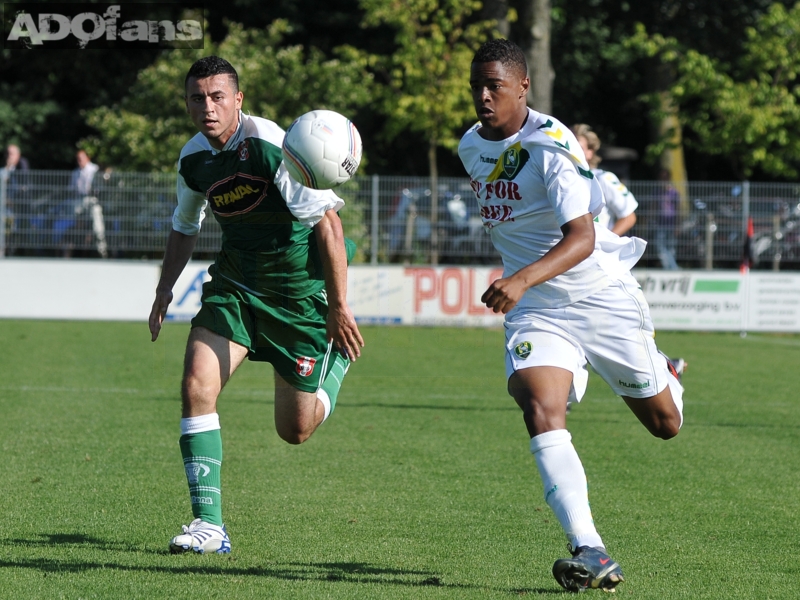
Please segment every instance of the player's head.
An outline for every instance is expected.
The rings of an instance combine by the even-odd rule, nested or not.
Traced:
[[[482,127],[478,134],[488,139],[500,140],[515,134],[523,124],[527,115],[526,97],[530,83],[527,73],[527,65],[524,54],[518,46],[505,39],[495,39],[484,43],[476,52],[472,61],[470,75],[470,84],[474,106]]]
[[[483,63],[498,62],[517,74],[521,78],[527,78],[528,74],[527,62],[524,53],[520,47],[506,39],[493,39],[484,43],[476,52],[471,63]]]
[[[575,135],[583,150],[587,161],[592,168],[597,167],[602,159],[597,153],[601,146],[601,140],[588,124],[579,123],[572,126],[571,129]]]
[[[229,77],[232,89],[234,93],[239,92],[238,74],[234,67],[226,60],[217,56],[209,56],[197,60],[190,68],[185,79],[185,89],[191,78],[198,79],[202,79],[219,75],[225,75]]]
[[[188,71],[185,81],[185,101],[187,110],[193,123],[215,149],[221,149],[236,131],[238,125],[239,113],[242,105],[243,95],[238,86],[238,75],[232,65],[224,59],[214,56],[209,56],[196,61]]]

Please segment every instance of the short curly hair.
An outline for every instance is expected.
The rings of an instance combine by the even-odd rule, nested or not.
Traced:
[[[526,58],[521,48],[509,40],[500,38],[487,41],[477,50],[473,58],[472,63],[499,62],[505,66],[510,67],[519,74],[523,78],[528,76],[528,70]]]
[[[234,67],[226,60],[217,56],[208,56],[200,59],[193,63],[188,72],[185,78],[184,87],[186,87],[190,78],[202,79],[219,75],[228,75],[235,94],[239,91],[238,74]]]
[[[571,128],[572,131],[577,138],[583,137],[587,143],[587,147],[595,153],[591,161],[589,161],[591,167],[594,168],[603,160],[597,153],[602,145],[599,137],[591,128],[588,124],[578,123],[580,124],[574,124]]]

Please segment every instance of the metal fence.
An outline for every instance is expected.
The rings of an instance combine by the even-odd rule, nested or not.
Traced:
[[[24,171],[0,176],[0,251],[7,256],[57,256],[161,259],[175,204],[174,175],[107,171],[96,174],[91,197],[80,197],[70,190],[70,171]],[[639,267],[738,268],[743,258],[749,217],[753,222],[752,250],[756,269],[800,269],[800,184],[729,182],[687,182],[670,190],[657,181],[632,181],[627,185],[638,201],[638,220],[631,233],[650,242]],[[428,177],[358,177],[336,190],[348,203],[341,213],[346,234],[360,245],[356,262],[426,264],[500,264],[500,259],[482,225],[467,178],[440,178],[435,200]],[[213,218],[206,218],[194,253],[197,259],[212,258],[220,243],[220,229]],[[664,198],[670,194],[677,200],[674,215],[664,214]]]

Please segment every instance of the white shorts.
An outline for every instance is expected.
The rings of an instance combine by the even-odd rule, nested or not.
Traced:
[[[508,378],[517,370],[537,366],[555,366],[571,371],[573,375],[573,384],[569,399],[579,402],[585,391],[588,380],[587,362],[606,381],[616,394],[635,398],[649,398],[662,391],[667,385],[668,368],[665,357],[658,352],[654,339],[655,333],[648,306],[640,287],[632,275],[626,274],[619,280],[587,298],[562,308],[513,309],[506,317],[506,374]]]

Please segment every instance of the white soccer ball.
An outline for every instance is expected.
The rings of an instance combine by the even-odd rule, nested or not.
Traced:
[[[337,112],[326,110],[313,110],[299,117],[288,128],[285,135],[282,150],[285,166],[293,178],[304,186],[316,189],[330,189],[340,185],[350,179],[355,173],[361,160],[362,152],[362,143],[359,133],[351,121]]]

